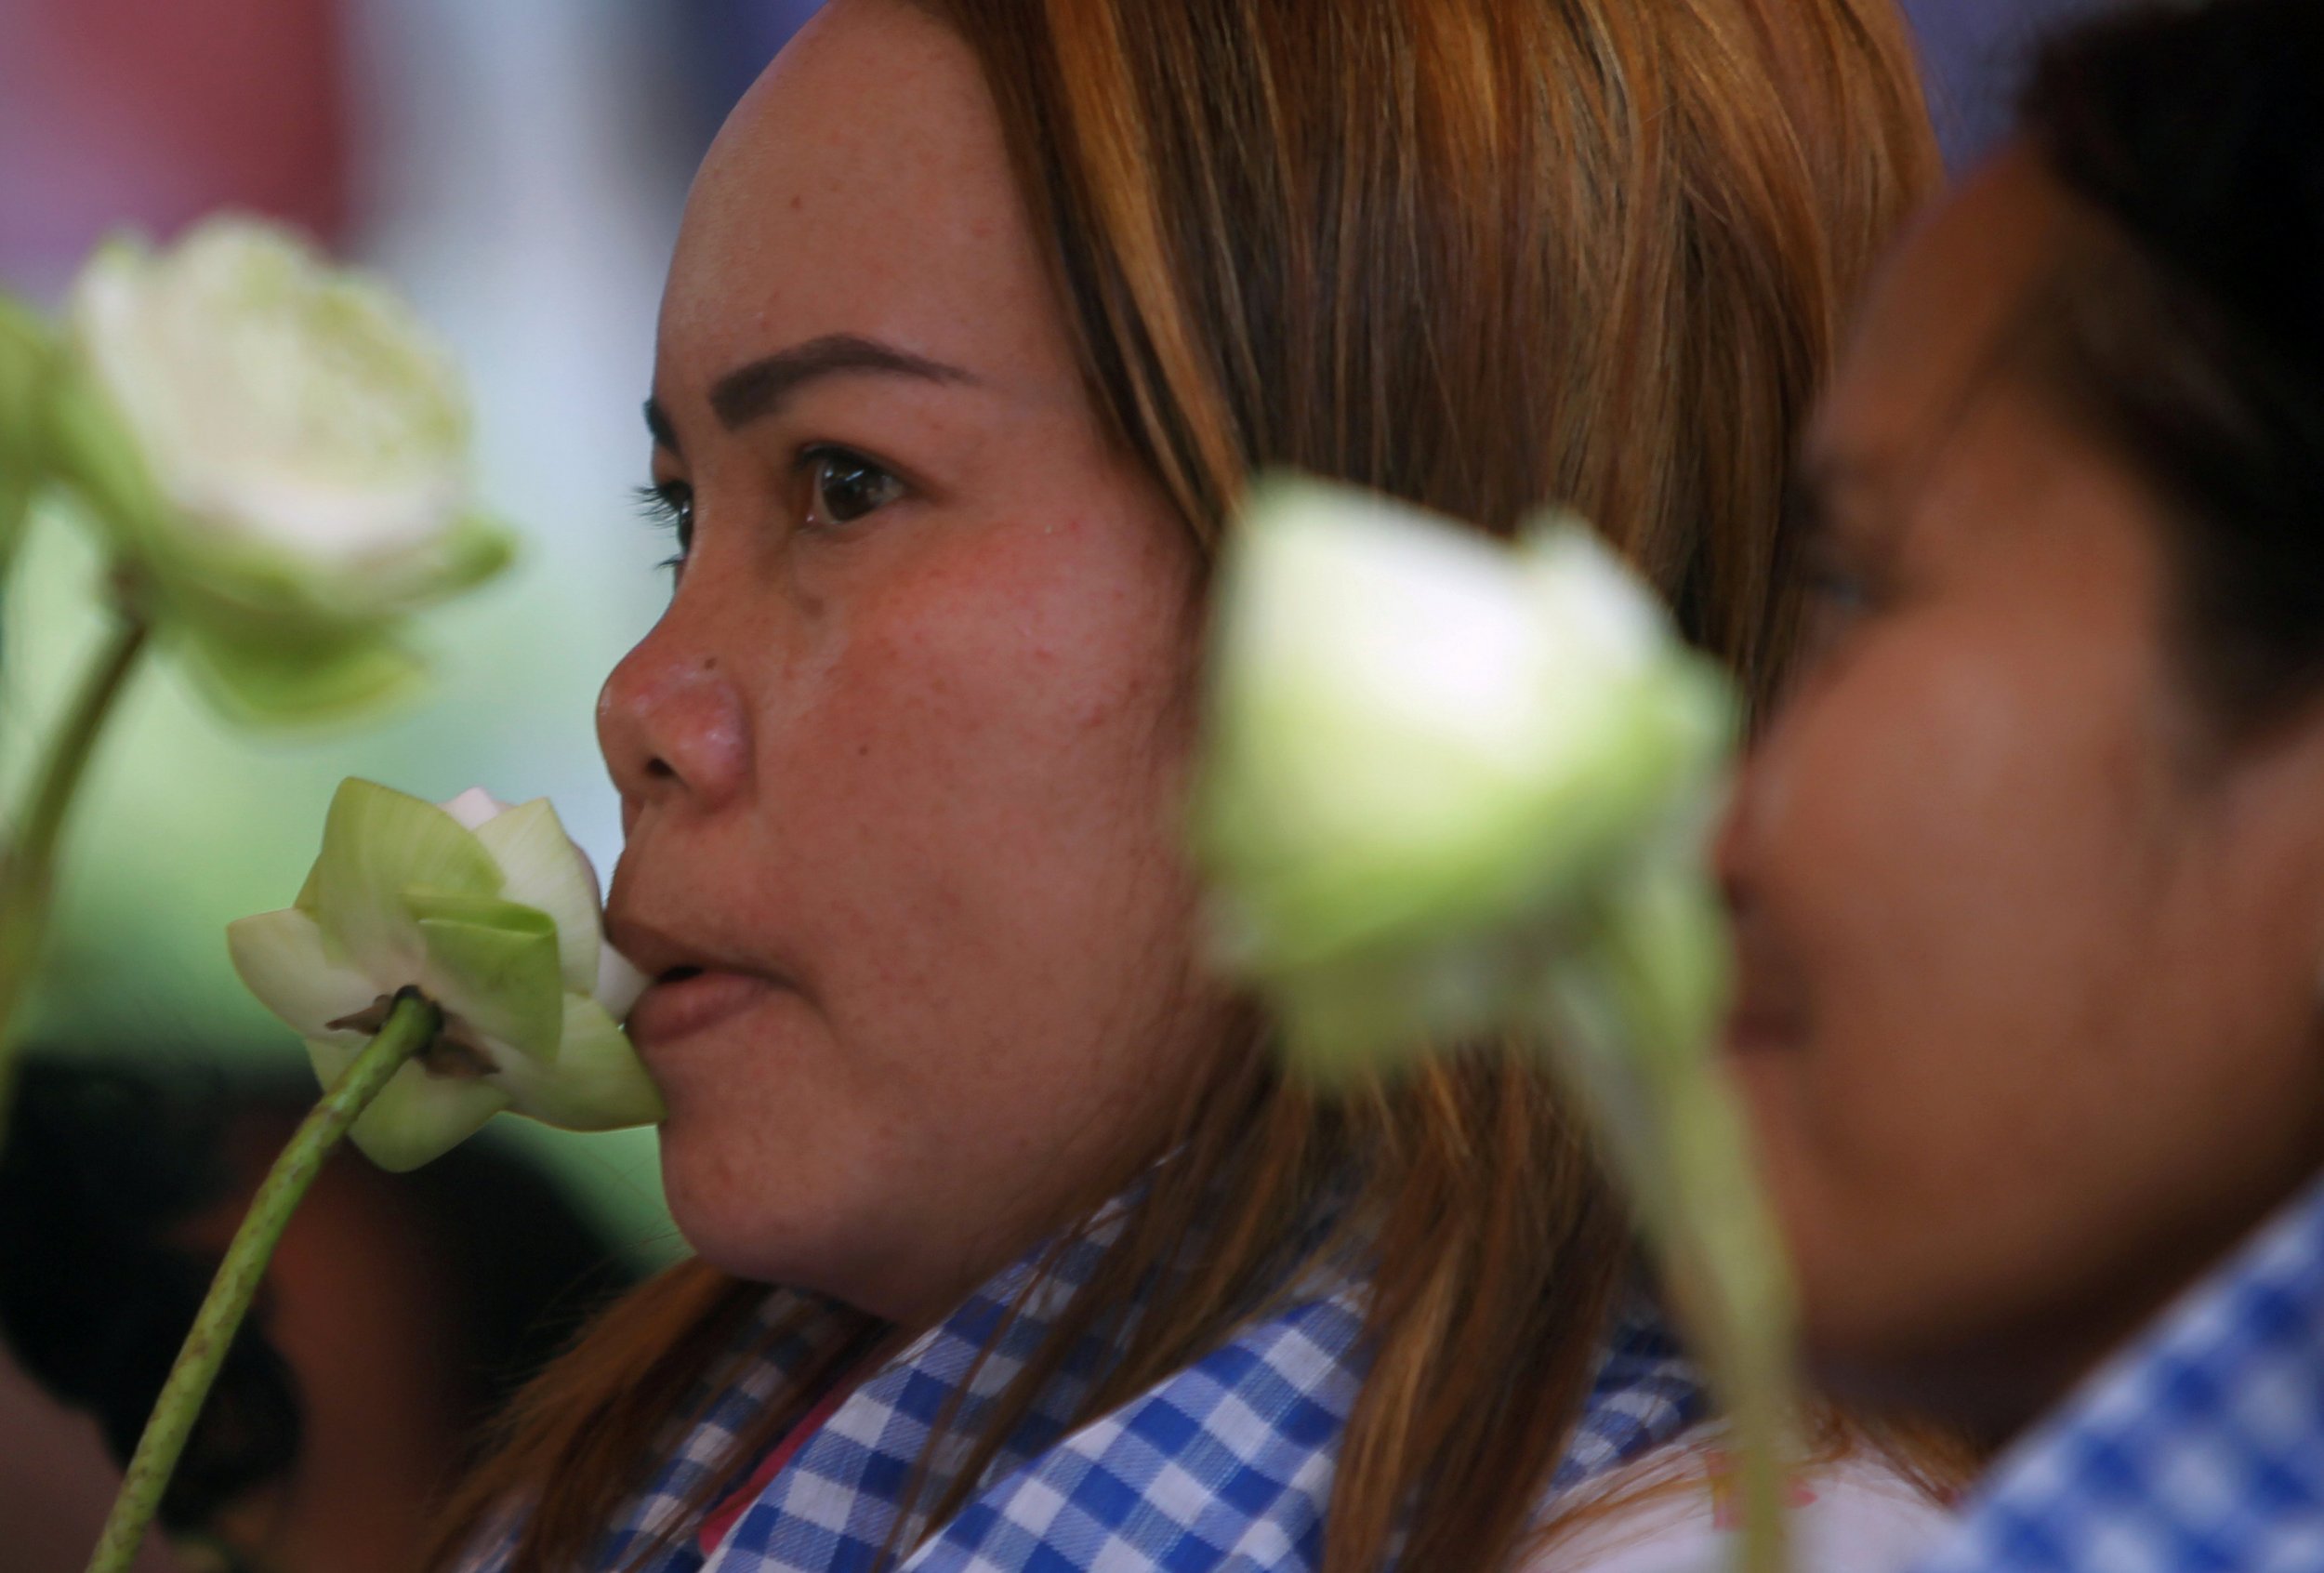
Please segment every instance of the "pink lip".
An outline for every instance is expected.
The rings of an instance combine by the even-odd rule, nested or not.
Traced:
[[[710,1029],[752,1008],[781,986],[771,980],[744,972],[714,970],[654,984],[641,996],[627,1021],[628,1034],[643,1049],[660,1048]]]

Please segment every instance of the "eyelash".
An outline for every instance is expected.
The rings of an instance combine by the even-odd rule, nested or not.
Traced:
[[[1786,500],[1786,529],[1804,544],[1801,553],[1800,580],[1806,616],[1800,654],[1804,664],[1813,666],[1830,654],[1868,617],[1880,613],[1887,598],[1884,564],[1866,561],[1861,551],[1844,543],[1824,510],[1820,498],[1805,488],[1798,488]]]
[[[810,488],[809,506],[801,511],[804,522],[815,522],[815,510],[825,503],[818,478],[825,466],[840,466],[877,476],[897,494],[876,502],[850,519],[820,522],[825,530],[843,530],[857,520],[891,504],[909,489],[899,475],[884,464],[854,449],[833,443],[814,443],[800,449],[793,464],[793,473]],[[654,528],[675,536],[679,550],[657,566],[672,572],[682,567],[692,547],[693,496],[691,486],[681,482],[660,482],[636,487],[635,496],[640,511]]]
[[[1861,615],[1873,602],[1873,589],[1868,576],[1840,560],[1838,554],[1826,550],[1811,556],[1802,575],[1803,591],[1811,601],[1836,613],[1851,616]]]
[[[654,530],[674,537],[678,550],[656,565],[658,570],[674,571],[681,566],[691,547],[693,497],[691,487],[681,482],[651,482],[635,488],[634,496],[639,511]]]

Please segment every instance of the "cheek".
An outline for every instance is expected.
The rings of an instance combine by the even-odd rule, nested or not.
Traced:
[[[992,869],[1153,805],[1155,789],[1181,741],[1171,731],[1184,638],[1179,611],[1094,527],[1073,523],[1047,531],[991,535],[921,563],[849,610],[833,631],[829,660],[788,734],[772,740],[794,786],[886,838],[905,834],[954,849],[955,859]]]
[[[1038,1212],[1144,1147],[1155,1118],[1199,1065],[1209,1021],[1182,988],[1192,950],[1192,885],[1178,858],[1177,776],[1184,762],[1189,575],[1164,548],[1124,539],[1125,528],[1060,522],[901,539],[891,559],[851,565],[852,580],[816,586],[782,656],[755,681],[753,843],[719,879],[801,986],[799,998],[759,1017],[673,1099],[663,1151],[673,1206],[696,1246],[758,1276],[845,1284],[854,1251],[937,1249]]]
[[[926,1030],[983,1037],[994,1053],[1043,1031],[1087,1042],[1089,1023],[1030,1017],[1088,1011],[1091,991],[1123,989],[1125,973],[1155,966],[1183,878],[1176,864],[1176,789],[1188,745],[1182,716],[1189,631],[1183,575],[1170,556],[1121,521],[1060,522],[958,532],[841,600],[816,641],[813,670],[791,687],[787,712],[760,727],[761,792],[780,850],[772,860],[810,923],[810,965],[825,971],[834,1011],[878,1011],[880,1035],[917,1036],[905,1016],[924,1013]]]
[[[1996,629],[1953,629],[1934,618],[1894,634],[1811,701],[1784,747],[1773,919],[1804,975],[1807,1028],[1802,1047],[1744,1063],[1817,1315],[1828,1320],[1920,1315],[1944,1294],[1989,1276],[2038,1275],[2066,1211],[2133,1118],[2142,981],[2157,971],[2155,912],[2169,863],[2159,848],[2170,788],[2142,741],[2141,680],[2133,665],[2101,659],[2036,660]]]

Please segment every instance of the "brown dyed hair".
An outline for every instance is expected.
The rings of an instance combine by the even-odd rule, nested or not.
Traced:
[[[1503,535],[1546,502],[1578,509],[1675,601],[1688,631],[1763,691],[1785,658],[1794,620],[1779,521],[1794,443],[1850,297],[1897,220],[1936,179],[1936,160],[1903,26],[1888,0],[924,0],[978,55],[1098,409],[1208,543],[1254,469],[1285,465],[1386,490]],[[1169,1133],[1180,1147],[1070,1310],[996,1408],[929,1523],[950,1516],[1078,1335],[1112,1321],[1201,1219],[1211,1232],[1192,1271],[1163,1276],[1084,1412],[1103,1413],[1216,1345],[1299,1265],[1286,1251],[1326,1185],[1343,1185],[1375,1262],[1367,1376],[1344,1436],[1326,1537],[1327,1573],[1375,1569],[1400,1527],[1406,1566],[1493,1568],[1515,1553],[1588,1393],[1610,1307],[1631,1270],[1629,1223],[1534,1052],[1478,1043],[1397,1080],[1326,1099],[1276,1074],[1257,1024]],[[761,1289],[689,1262],[620,1303],[521,1400],[497,1461],[467,1483],[445,1533],[453,1548],[503,1501],[532,1504],[515,1567],[534,1573],[582,1561],[614,1506],[640,1486],[687,1394],[710,1381]],[[712,1474],[704,1505],[794,1420],[817,1384],[811,1374]],[[826,1352],[836,1368],[862,1327]]]

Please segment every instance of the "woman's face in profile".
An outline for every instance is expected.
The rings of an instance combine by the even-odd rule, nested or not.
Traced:
[[[2227,747],[2212,736],[2163,638],[2172,593],[2163,515],[2142,482],[2073,428],[2006,353],[2076,218],[2063,192],[2022,152],[1981,176],[1912,238],[1876,294],[1811,442],[1823,629],[1805,671],[1747,771],[1723,846],[1744,965],[1733,1041],[1800,1268],[1815,1350],[1836,1378],[2003,1430],[2053,1395],[2324,1162],[2324,1056],[2317,1038],[2324,902],[2324,727],[2305,720],[2270,742]]]
[[[1178,786],[1188,757],[1200,562],[1188,532],[1094,415],[975,61],[960,40],[900,0],[838,0],[790,46],[733,115],[693,188],[663,304],[653,391],[654,481],[675,517],[681,558],[668,611],[605,685],[600,737],[624,800],[627,841],[610,902],[617,941],[657,978],[631,1027],[668,1104],[662,1160],[672,1211],[705,1258],[742,1276],[797,1283],[898,1318],[938,1311],[1122,1157],[1151,1143],[1218,1027],[1191,971],[1190,883],[1177,855]]]

